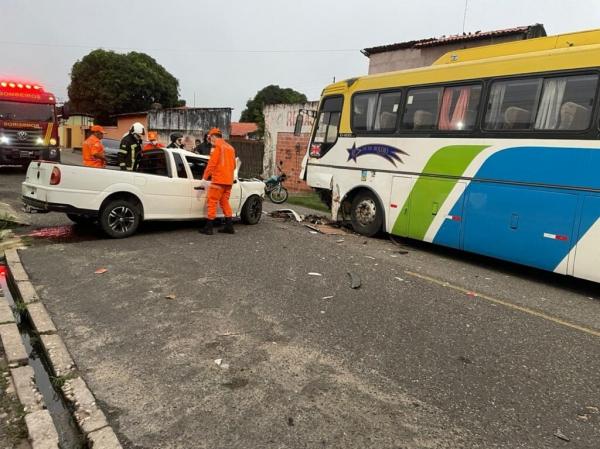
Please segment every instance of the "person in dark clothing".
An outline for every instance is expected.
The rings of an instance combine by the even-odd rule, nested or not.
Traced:
[[[208,133],[205,133],[203,138],[203,142],[199,145],[198,144],[194,150],[194,151],[201,155],[207,155],[207,156],[211,154],[212,146],[213,145],[209,142]]]
[[[137,156],[142,149],[143,137],[142,137],[145,133],[144,125],[136,121],[131,127],[128,133],[123,138],[120,143],[118,156],[119,162],[119,166],[121,170],[133,170],[134,164]]]
[[[183,134],[178,132],[175,132],[170,134],[170,138],[171,142],[167,147],[168,148],[175,148],[182,149],[184,148],[183,141]]]

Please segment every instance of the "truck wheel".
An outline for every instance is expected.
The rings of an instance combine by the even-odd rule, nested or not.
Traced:
[[[67,217],[72,221],[77,224],[83,226],[88,226],[93,225],[97,218],[92,216],[88,215],[73,214],[67,213]]]
[[[255,194],[247,199],[242,208],[241,215],[241,221],[245,224],[252,225],[256,224],[260,221],[262,214],[262,201],[260,197]]]
[[[113,238],[124,238],[130,236],[137,230],[140,222],[140,213],[136,204],[129,200],[125,199],[116,199],[105,205],[100,212],[99,221],[104,232],[109,236]]]
[[[378,233],[381,230],[383,221],[383,212],[382,208],[374,194],[369,191],[362,191],[356,195],[352,202],[351,209],[351,220],[354,231],[360,234],[371,237]]]

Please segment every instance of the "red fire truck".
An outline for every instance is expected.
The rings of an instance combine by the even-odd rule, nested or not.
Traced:
[[[56,101],[54,95],[44,90],[42,86],[37,84],[18,81],[0,79],[0,165],[20,165],[26,168],[31,160],[39,160],[60,161],[60,152],[58,146],[58,125],[56,111]]]

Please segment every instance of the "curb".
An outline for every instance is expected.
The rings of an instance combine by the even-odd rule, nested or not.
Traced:
[[[13,278],[20,298],[26,306],[30,319],[56,376],[67,379],[62,387],[63,394],[72,407],[72,414],[86,440],[89,447],[107,449],[123,449],[117,437],[84,380],[78,373],[77,368],[63,340],[57,333],[57,329],[29,279],[16,249],[5,250],[6,261],[11,273],[15,270],[18,276]],[[16,353],[11,372],[18,396],[22,404],[29,412],[25,418],[33,449],[58,448],[58,435],[48,411],[39,409],[44,408],[31,401],[42,399],[32,381],[33,371],[28,365],[17,367],[22,358],[18,349],[13,349]],[[25,355],[25,365],[27,361],[27,356],[13,317],[12,322],[0,325],[0,333],[4,344],[4,333],[13,337],[16,329],[18,341]],[[5,316],[1,304],[6,302],[0,291],[0,320]],[[33,385],[33,392],[25,387]],[[7,356],[9,352],[5,345]]]

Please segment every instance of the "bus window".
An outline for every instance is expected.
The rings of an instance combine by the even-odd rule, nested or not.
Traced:
[[[580,75],[572,76],[544,79],[543,91],[535,123],[535,129],[544,130],[587,130],[590,124],[592,109],[599,75]]]
[[[431,130],[437,128],[437,119],[439,114],[439,110],[442,88],[432,88],[412,89],[408,91],[402,122],[403,128],[417,130]]]
[[[388,92],[386,93],[380,93],[379,98],[378,105],[373,129],[377,131],[393,132],[396,128],[398,114],[401,97],[401,92]]]
[[[439,130],[471,130],[474,128],[479,106],[479,102],[481,94],[481,85],[471,85],[469,86],[461,86],[445,88],[443,93],[439,119]]]
[[[352,121],[352,129],[354,132],[361,131],[371,131],[373,128],[373,120],[375,116],[375,112],[378,96],[374,91],[373,93],[364,93],[356,94],[353,98]]]
[[[311,148],[310,155],[314,157],[319,157],[324,155],[333,145],[336,141],[338,136],[341,113],[343,102],[343,97],[329,97],[324,100],[319,114],[317,127]]]
[[[520,79],[516,80],[497,81],[492,84],[486,114],[485,125],[485,129],[496,130],[508,129],[515,130],[525,130],[530,129],[533,122],[536,104],[539,97],[542,79]]]

